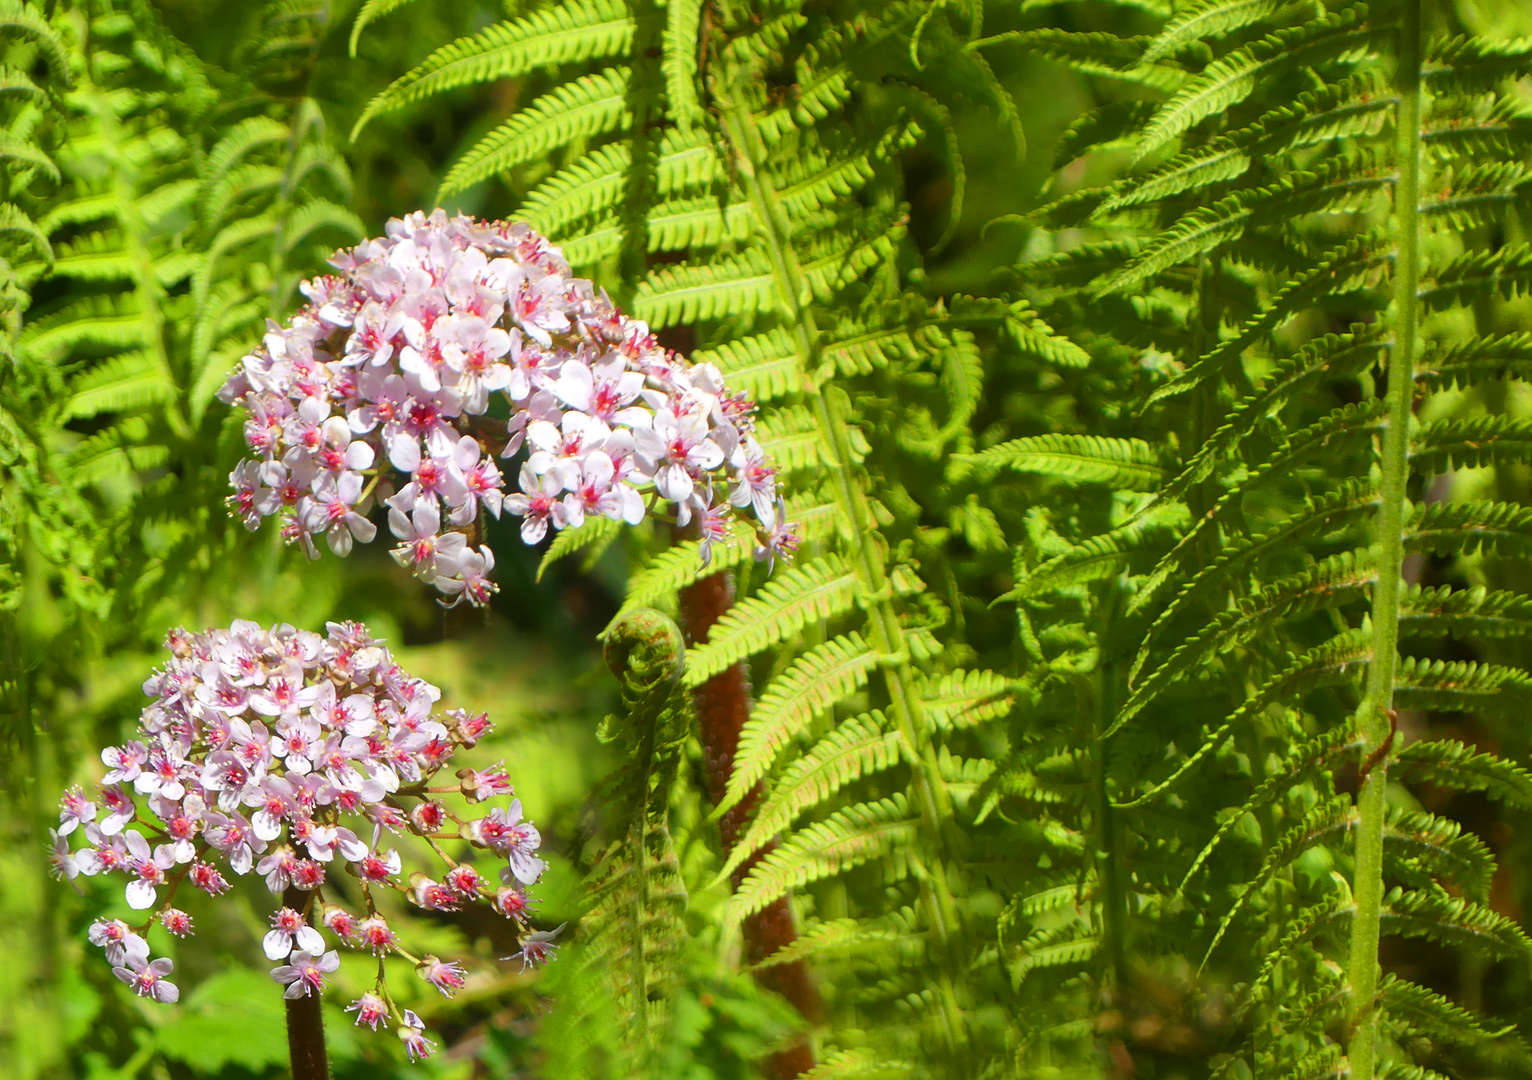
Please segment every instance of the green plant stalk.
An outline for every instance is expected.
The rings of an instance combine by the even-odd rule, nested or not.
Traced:
[[[1394,275],[1394,341],[1388,364],[1386,397],[1389,421],[1382,441],[1381,496],[1377,537],[1379,577],[1372,604],[1373,653],[1360,715],[1363,768],[1357,800],[1359,814],[1352,890],[1355,904],[1348,971],[1352,997],[1348,1053],[1351,1080],[1373,1080],[1376,1071],[1378,950],[1382,896],[1382,849],[1393,690],[1397,660],[1398,605],[1403,558],[1403,530],[1408,474],[1408,443],[1419,316],[1417,294],[1419,273],[1418,214],[1420,180],[1421,57],[1420,0],[1404,0],[1399,30],[1399,60],[1394,82],[1400,99],[1397,108],[1397,180],[1394,208],[1397,231],[1397,257]]]
[[[822,442],[834,455],[828,466],[850,536],[847,546],[863,590],[870,642],[885,660],[881,669],[890,700],[889,707],[904,741],[910,766],[913,801],[927,830],[945,852],[953,850],[955,824],[950,794],[943,783],[919,700],[913,692],[914,675],[903,633],[891,604],[892,590],[880,553],[871,538],[877,535],[877,524],[867,497],[851,471],[850,419],[843,403],[822,392],[812,378],[822,363],[822,345],[809,303],[811,291],[788,241],[786,213],[770,186],[762,181],[758,168],[766,150],[749,110],[718,84],[722,78],[716,72],[708,80],[738,177],[756,211],[761,242],[771,264],[780,303],[792,329],[799,356],[803,395],[811,405]],[[942,857],[925,866],[914,860],[939,968],[936,990],[937,1018],[957,1075],[969,1075],[969,1043],[958,989],[965,966],[961,920]]]
[[[1108,767],[1112,739],[1100,736],[1112,723],[1118,708],[1119,670],[1115,659],[1098,663],[1095,680],[1095,713],[1097,725],[1092,763],[1099,849],[1097,859],[1102,899],[1102,929],[1106,974],[1114,990],[1119,991],[1125,984],[1128,928],[1128,886],[1120,813],[1114,806],[1108,786]],[[1105,640],[1117,612],[1120,595],[1117,580],[1109,581],[1101,605],[1100,638]]]

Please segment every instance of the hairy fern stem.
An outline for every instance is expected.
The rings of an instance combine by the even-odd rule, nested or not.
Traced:
[[[720,108],[722,130],[732,150],[734,167],[758,217],[760,238],[773,273],[798,356],[804,391],[825,449],[834,455],[828,466],[861,591],[872,646],[882,658],[882,677],[912,775],[913,800],[930,837],[945,847],[957,834],[951,799],[945,788],[930,741],[924,737],[920,701],[913,692],[913,672],[901,625],[891,605],[892,591],[880,552],[874,547],[877,525],[865,493],[851,472],[850,413],[844,398],[822,392],[812,381],[822,361],[818,329],[806,302],[812,291],[789,242],[786,212],[758,169],[766,153],[751,110],[715,84],[712,92]],[[967,1075],[969,1052],[960,988],[966,964],[958,908],[941,858],[923,866],[917,856],[913,864],[931,929],[934,955],[939,971],[935,996],[945,1049],[959,1075]]]
[[[1381,493],[1377,535],[1378,578],[1372,605],[1372,656],[1361,713],[1363,769],[1360,779],[1353,888],[1354,914],[1348,973],[1352,996],[1348,1055],[1352,1080],[1373,1080],[1377,1037],[1378,949],[1383,888],[1383,842],[1388,761],[1393,733],[1393,699],[1399,631],[1399,595],[1404,551],[1403,534],[1409,470],[1408,457],[1418,331],[1419,227],[1418,215],[1421,161],[1421,0],[1405,0],[1399,27],[1399,53],[1395,79],[1397,94],[1397,179],[1394,216],[1398,235],[1394,276],[1394,340],[1387,371],[1387,423],[1382,438]]]

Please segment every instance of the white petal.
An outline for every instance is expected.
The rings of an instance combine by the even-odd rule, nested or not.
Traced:
[[[289,956],[293,949],[292,936],[289,932],[281,930],[271,930],[262,939],[263,951],[268,958],[274,960],[283,960]]]

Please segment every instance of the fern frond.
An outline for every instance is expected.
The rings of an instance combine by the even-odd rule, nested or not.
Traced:
[[[889,730],[887,719],[876,711],[843,721],[793,763],[778,778],[750,822],[747,832],[736,844],[718,875],[721,879],[732,873],[776,834],[804,812],[817,805],[851,782],[885,769],[913,753],[896,730]]]
[[[662,65],[665,76],[666,93],[671,113],[683,133],[702,120],[702,112],[696,86],[698,67],[699,37],[703,0],[671,0],[667,3]]]
[[[735,606],[710,629],[708,642],[690,651],[685,685],[695,687],[726,667],[785,639],[811,621],[826,620],[850,610],[856,603],[857,577],[838,556],[832,555],[792,569],[768,582],[759,592]]]
[[[700,541],[688,540],[677,544],[661,553],[647,567],[631,576],[623,604],[603,634],[608,633],[618,620],[633,609],[662,605],[699,576],[704,566]],[[710,561],[706,564],[715,570],[731,568],[750,558],[753,552],[753,535],[742,522],[736,522],[730,537],[726,541],[712,545]]]
[[[774,276],[763,255],[750,248],[744,255],[716,258],[705,264],[660,267],[639,283],[634,304],[635,315],[657,328],[673,325],[754,313],[772,307],[777,301]]]
[[[1423,426],[1414,433],[1409,460],[1416,471],[1426,475],[1468,468],[1480,468],[1492,465],[1522,463],[1532,459],[1532,422],[1501,416],[1443,419]]]
[[[1431,552],[1440,555],[1454,553],[1471,554],[1482,551],[1506,557],[1523,557],[1532,552],[1532,508],[1509,503],[1480,501],[1476,502],[1429,504],[1416,510],[1408,524],[1404,540],[1408,550]]]
[[[1359,745],[1358,735],[1350,729],[1338,728],[1319,735],[1300,744],[1282,761],[1281,768],[1256,788],[1245,802],[1224,818],[1213,836],[1194,858],[1176,889],[1176,895],[1182,895],[1190,881],[1208,861],[1219,846],[1246,816],[1284,796],[1287,792],[1316,773],[1326,769],[1341,756],[1354,752]],[[1126,807],[1137,806],[1136,802],[1120,804]]]
[[[1486,295],[1498,295],[1513,299],[1532,288],[1532,246],[1515,243],[1494,251],[1469,251],[1452,259],[1429,275],[1418,293],[1419,300],[1430,310],[1441,310],[1468,303]]]
[[[357,55],[357,49],[361,34],[367,25],[413,2],[413,0],[366,0],[354,19],[348,42],[348,54],[354,59]]]
[[[900,949],[918,949],[924,946],[920,936],[888,920],[865,921],[847,918],[824,921],[805,927],[796,940],[753,965],[754,970],[774,967],[810,958],[818,960],[871,954],[886,958],[890,952]]]
[[[17,0],[5,0],[0,5],[0,34],[24,39],[36,46],[40,55],[47,65],[50,79],[67,90],[73,86],[70,64],[70,50],[64,41],[38,10]]]
[[[1532,809],[1532,774],[1495,755],[1478,753],[1472,745],[1450,740],[1413,742],[1396,751],[1395,760],[1400,768],[1410,776],[1459,791],[1481,793],[1494,800],[1523,809]]]
[[[725,797],[718,804],[719,812],[733,806],[770,771],[782,748],[810,726],[814,719],[866,684],[879,659],[858,633],[854,632],[819,644],[798,658],[763,691],[742,729]]]
[[[1488,846],[1474,834],[1464,832],[1461,824],[1432,814],[1416,812],[1397,812],[1386,823],[1384,836],[1386,848],[1417,863],[1433,877],[1457,883],[1475,900],[1481,903],[1487,901],[1490,880],[1495,870],[1495,858]]]
[[[1468,387],[1490,379],[1513,378],[1525,381],[1532,379],[1532,334],[1522,332],[1501,335],[1477,336],[1450,346],[1435,342],[1423,349],[1416,371],[1416,382],[1426,389],[1435,390]]]
[[[1186,48],[1207,38],[1216,38],[1256,25],[1280,12],[1286,5],[1285,0],[1205,0],[1175,12],[1143,51],[1140,61],[1150,63],[1174,56]]]
[[[1258,80],[1278,73],[1352,56],[1359,57],[1381,37],[1379,31],[1365,26],[1366,6],[1355,5],[1315,18],[1301,26],[1276,31],[1213,62],[1199,74],[1191,78],[1155,113],[1145,126],[1138,143],[1134,161],[1140,161],[1204,119],[1245,99],[1255,90]]]
[[[1122,490],[1154,491],[1164,482],[1165,474],[1154,449],[1147,441],[1136,439],[1116,439],[1090,435],[1049,434],[1012,440],[968,458],[977,468],[998,467],[1085,483],[1103,483]]]
[[[110,412],[120,412],[146,405],[167,401],[175,396],[176,388],[166,375],[156,358],[145,352],[130,352],[113,357],[84,372],[71,381],[65,409],[66,418],[84,418]]]
[[[613,67],[563,84],[529,104],[483,138],[454,163],[440,183],[438,198],[460,192],[476,183],[536,159],[578,139],[590,138],[626,129],[632,119],[629,104],[630,69]]]
[[[911,818],[904,795],[897,793],[887,799],[848,807],[791,835],[751,869],[730,900],[725,919],[733,925],[795,888],[835,875],[875,859],[891,858],[891,878],[903,877],[909,850],[918,843],[919,823]]]
[[[1517,669],[1470,661],[1429,660],[1410,657],[1400,660],[1395,685],[1395,695],[1413,706],[1447,711],[1486,712],[1509,716],[1523,715],[1532,703],[1532,677]]]
[[[1014,707],[1019,688],[1015,681],[995,672],[986,670],[959,670],[945,675],[921,688],[922,714],[937,730],[946,731],[962,730],[1006,715]]]
[[[1161,664],[1135,685],[1119,714],[1131,718],[1185,676],[1208,661],[1227,654],[1233,647],[1267,631],[1279,620],[1369,597],[1377,578],[1377,568],[1368,550],[1359,550],[1333,555],[1303,572],[1265,586],[1258,593],[1231,610],[1219,614],[1207,626],[1175,648]]]
[[[1256,876],[1246,883],[1234,904],[1220,921],[1202,959],[1204,966],[1246,905],[1278,872],[1307,850],[1355,827],[1360,815],[1350,798],[1342,796],[1325,801],[1311,809],[1291,828],[1282,835],[1265,855]]]
[[[623,0],[572,0],[552,8],[535,11],[519,19],[496,24],[472,38],[463,38],[439,49],[418,66],[371,99],[351,131],[352,142],[371,119],[463,85],[517,77],[538,68],[621,55],[631,48],[636,26]]]
[[[541,581],[546,572],[559,560],[586,549],[604,550],[621,533],[621,523],[603,516],[588,516],[581,527],[564,529],[558,532],[539,562],[534,581]],[[652,606],[656,597],[633,604],[633,607]]]
[[[757,402],[767,402],[799,390],[801,365],[795,344],[785,329],[775,328],[762,334],[740,338],[694,352],[692,358],[695,363],[715,363],[726,377],[731,387],[737,387]]]
[[[618,214],[625,196],[625,186],[632,167],[632,146],[626,142],[615,142],[597,148],[543,180],[525,198],[518,209],[517,216],[556,240],[567,234],[576,223],[588,219]],[[688,136],[672,131],[664,133],[654,166],[655,195],[662,197],[694,192],[711,186],[720,175],[718,150],[697,131]]]
[[[1405,891],[1396,888],[1384,899],[1381,914],[1384,932],[1394,935],[1423,938],[1476,951],[1499,958],[1526,958],[1532,955],[1532,941],[1513,920],[1463,898],[1435,891]]]

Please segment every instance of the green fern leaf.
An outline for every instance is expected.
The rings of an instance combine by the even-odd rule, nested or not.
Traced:
[[[67,89],[73,86],[70,65],[70,49],[41,13],[32,7],[14,0],[5,0],[0,5],[0,33],[8,37],[19,37],[29,41],[35,46],[48,67],[50,79]]]
[[[1176,12],[1143,51],[1141,62],[1150,63],[1174,56],[1183,50],[1207,38],[1221,37],[1265,21],[1287,6],[1284,0],[1204,0]]]
[[[1468,661],[1427,660],[1410,657],[1401,660],[1395,684],[1395,695],[1410,707],[1429,708],[1445,711],[1486,712],[1512,717],[1525,714],[1532,701],[1532,677],[1516,669]]]
[[[1379,40],[1380,32],[1364,26],[1366,7],[1358,5],[1316,18],[1299,27],[1279,30],[1214,62],[1187,82],[1162,106],[1144,127],[1134,161],[1142,160],[1202,120],[1249,97],[1261,78],[1326,61],[1361,55]]]
[[[352,142],[371,119],[463,85],[518,77],[534,69],[625,54],[631,47],[636,27],[623,0],[572,0],[552,8],[536,11],[516,20],[496,24],[472,38],[463,38],[439,49],[418,66],[371,99],[351,131]]]
[[[1463,831],[1461,824],[1427,813],[1396,811],[1385,825],[1385,848],[1418,863],[1435,878],[1455,882],[1465,890],[1471,898],[1481,903],[1487,901],[1490,880],[1495,871],[1495,858],[1488,846],[1475,835]]]
[[[1517,504],[1492,502],[1431,503],[1415,510],[1405,532],[1405,543],[1408,550],[1430,552],[1440,555],[1455,553],[1471,554],[1482,551],[1506,557],[1524,557],[1532,553],[1532,510]]]
[[[693,688],[732,664],[785,639],[811,621],[826,620],[850,610],[856,604],[857,584],[856,574],[834,555],[794,568],[768,582],[759,592],[735,606],[711,628],[708,642],[690,650],[684,684]]]
[[[938,731],[962,730],[1007,715],[1014,706],[1018,691],[1018,683],[995,672],[984,670],[960,670],[943,676],[919,690],[923,717]]]
[[[898,793],[881,801],[850,806],[795,833],[754,866],[729,901],[725,919],[731,926],[797,887],[838,874],[876,859],[891,859],[890,877],[903,877],[909,849],[918,843],[919,824],[910,818],[904,795]]]
[[[1349,797],[1341,796],[1321,803],[1309,811],[1291,828],[1284,833],[1264,856],[1262,864],[1255,877],[1245,884],[1235,903],[1220,921],[1202,959],[1203,968],[1247,903],[1282,869],[1304,852],[1356,827],[1360,814]]]
[[[753,856],[762,846],[804,812],[823,802],[849,783],[885,769],[913,753],[897,730],[887,730],[889,724],[881,712],[876,711],[843,721],[782,773],[753,817],[747,831],[731,851],[718,876],[722,880]]]
[[[555,240],[567,234],[578,221],[619,214],[631,168],[632,147],[628,142],[616,142],[599,147],[543,180],[527,195],[516,215]],[[719,176],[719,151],[697,132],[684,136],[672,130],[664,134],[654,167],[655,194],[661,198],[694,192],[711,186]]]
[[[535,577],[535,581],[541,581],[545,573],[559,560],[583,550],[594,548],[602,552],[622,531],[621,523],[603,516],[588,517],[580,527],[559,531],[539,562]],[[638,604],[633,606],[652,606],[649,604]]]
[[[758,403],[770,401],[801,389],[801,363],[797,345],[785,329],[776,328],[762,334],[723,342],[716,346],[695,351],[691,356],[694,363],[715,363],[725,376],[731,389],[745,393]]]
[[[1466,792],[1480,792],[1497,801],[1522,809],[1532,809],[1532,774],[1495,755],[1478,753],[1471,745],[1451,740],[1412,742],[1396,752],[1395,759],[1404,772],[1423,781]]]
[[[719,802],[715,814],[731,808],[768,773],[784,747],[827,710],[865,685],[879,660],[859,634],[853,632],[819,644],[795,660],[790,667],[767,686],[742,728],[725,797]]]
[[[1490,336],[1479,336],[1451,345],[1432,343],[1423,350],[1416,369],[1416,380],[1423,388],[1434,390],[1469,387],[1488,380],[1513,377],[1525,381],[1532,377],[1532,334],[1523,332]]]
[[[1122,490],[1154,491],[1164,482],[1165,474],[1152,445],[1140,439],[1115,439],[1092,435],[1051,434],[1012,440],[968,458],[978,467],[1000,467],[1083,483],[1103,483]]]
[[[361,9],[356,15],[348,41],[348,54],[354,59],[357,55],[357,48],[362,32],[367,25],[413,2],[413,0],[366,0]]]
[[[1421,301],[1429,310],[1443,310],[1455,306],[1470,303],[1486,295],[1518,296],[1532,287],[1532,246],[1517,243],[1492,251],[1470,251],[1456,257],[1433,272],[1418,294]]]
[[[1437,892],[1405,892],[1396,888],[1385,899],[1381,911],[1383,932],[1399,936],[1420,937],[1501,958],[1526,958],[1532,955],[1532,941],[1514,921],[1470,901]]]
[[[536,159],[557,148],[578,140],[626,130],[632,119],[629,104],[629,69],[609,68],[599,73],[583,76],[538,98],[483,138],[451,166],[438,189],[439,199],[462,191],[483,180]]]
[[[175,387],[167,378],[157,359],[148,352],[133,352],[113,357],[72,380],[65,409],[65,419],[93,417],[105,412],[118,412],[170,400],[175,396]]]
[[[661,553],[649,565],[630,578],[624,603],[604,632],[603,637],[622,618],[636,608],[660,606],[674,597],[680,589],[702,576],[705,570],[717,571],[734,567],[752,557],[754,534],[745,523],[737,520],[727,541],[712,545],[710,561],[704,562],[700,542],[695,540],[683,541]]]
[[[634,304],[634,315],[656,328],[749,314],[774,307],[776,300],[775,277],[762,254],[752,248],[742,255],[717,258],[706,264],[662,267],[654,271],[639,284]]]
[[[1232,648],[1270,630],[1278,620],[1370,597],[1377,580],[1377,568],[1368,550],[1341,553],[1326,559],[1302,573],[1268,585],[1235,609],[1219,614],[1206,627],[1176,647],[1161,665],[1137,683],[1121,709],[1121,715],[1131,718],[1186,675],[1211,660],[1227,654]]]
[[[857,956],[868,954],[884,958],[900,949],[918,949],[924,946],[920,936],[887,920],[865,921],[847,918],[824,921],[806,926],[795,940],[753,965],[750,970],[759,970],[808,959],[819,960]]]
[[[700,122],[703,115],[696,87],[698,68],[699,36],[703,0],[672,0],[667,4],[662,65],[665,76],[666,93],[671,114],[683,133]]]

